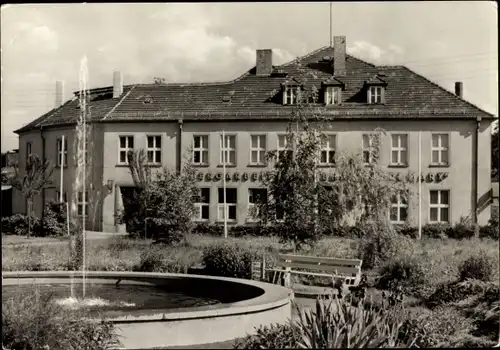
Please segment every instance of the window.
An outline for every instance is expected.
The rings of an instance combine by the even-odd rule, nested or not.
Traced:
[[[210,188],[200,188],[199,191],[199,195],[195,197],[194,201],[196,210],[194,219],[198,221],[202,221],[209,220],[210,198]]]
[[[392,138],[391,149],[391,163],[394,165],[407,165],[407,156],[408,138],[408,134],[394,134],[390,137]]]
[[[372,104],[376,104],[384,102],[382,100],[383,87],[379,86],[370,86],[368,90],[368,103]]]
[[[449,134],[432,134],[432,143],[431,147],[432,157],[432,164],[439,165],[449,165]]]
[[[334,165],[335,163],[336,138],[336,135],[327,135],[321,140],[320,163],[320,164],[325,165]]]
[[[373,135],[363,134],[362,138],[363,138],[362,144],[363,152],[363,162],[366,164],[370,164],[375,162],[375,149],[373,145],[374,141],[373,139]]]
[[[60,165],[67,166],[68,164],[68,145],[66,137],[64,140],[64,146],[62,140],[63,139],[57,139],[57,152],[58,156],[57,161],[57,166],[62,166]]]
[[[337,87],[326,87],[325,92],[325,104],[328,105],[339,105],[341,102],[341,88]]]
[[[157,136],[147,136],[147,154],[148,164],[161,164],[161,136],[159,135]]]
[[[284,104],[288,105],[292,105],[297,103],[298,95],[298,87],[285,87],[284,94]]]
[[[120,136],[119,139],[119,164],[128,164],[128,153],[129,151],[133,151],[134,147],[134,137],[132,136]]]
[[[32,143],[30,142],[29,141],[26,145],[26,159],[27,159],[31,156],[32,152]]]
[[[430,190],[430,222],[435,223],[449,223],[449,190]]]
[[[78,192],[77,201],[77,215],[79,216],[88,217],[89,210],[88,201],[88,192],[85,192],[85,198],[83,198],[83,192]]]
[[[226,204],[228,217],[227,218],[228,221],[236,221],[237,196],[237,188],[226,188]],[[218,192],[218,220],[223,222],[224,218],[224,189],[219,187]]]
[[[60,203],[61,195],[60,191],[56,191],[56,195],[55,199],[57,203]],[[66,203],[67,203],[67,192],[63,192],[63,201],[61,202]]]
[[[208,164],[208,135],[195,135],[193,138],[193,164],[198,165],[204,165]]]
[[[287,135],[283,134],[282,135],[278,135],[278,145],[277,156],[277,160],[278,162],[280,158],[281,160],[288,152],[289,154],[292,152],[289,148],[288,146],[288,142]]]
[[[392,196],[391,200],[390,215],[390,221],[395,224],[404,223],[407,221],[408,215],[408,206],[407,201],[402,195],[398,193],[397,195]]]
[[[254,205],[258,204],[265,204],[267,201],[267,189],[263,188],[255,188],[253,189],[249,189],[248,219],[248,221],[254,221],[258,220],[259,216],[259,207]]]
[[[251,145],[250,149],[251,155],[251,163],[254,164],[265,164],[266,141],[266,135],[251,135]]]
[[[234,135],[224,135],[225,139],[224,141],[221,134],[220,141],[220,145],[221,149],[220,160],[221,164],[224,163],[227,165],[235,165],[236,148],[235,147],[236,136]]]

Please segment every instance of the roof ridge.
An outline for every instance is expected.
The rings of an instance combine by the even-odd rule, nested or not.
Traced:
[[[298,56],[292,60],[286,63],[276,66],[277,67],[285,67],[297,61],[303,60],[308,58],[327,48],[332,48],[329,46],[324,46],[317,49],[315,50],[302,56]]]
[[[374,68],[380,67],[376,65],[377,64],[371,63],[369,62],[361,59],[350,54],[346,53],[346,56],[350,56],[349,57],[354,59],[358,61],[368,65]]]
[[[458,96],[440,85],[420,74],[405,66],[400,66],[404,69],[405,69],[411,73],[423,79],[429,83],[443,91],[452,96],[456,99],[461,101],[464,102],[470,106],[479,110],[479,111],[484,113],[490,116],[494,117],[494,114],[488,112],[484,110],[478,106]]]
[[[105,120],[125,99],[134,89],[137,85],[133,85],[121,98],[111,109],[102,119],[103,120]]]

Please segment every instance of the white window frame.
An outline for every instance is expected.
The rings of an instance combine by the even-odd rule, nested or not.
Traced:
[[[221,133],[219,141],[220,151],[220,164],[224,164],[224,154],[226,154],[226,157],[227,161],[224,165],[232,165],[230,166],[236,165],[236,144],[237,140],[235,134],[226,134],[224,135],[225,139],[223,142],[222,134]],[[231,138],[234,138],[234,148],[230,147],[231,141],[230,143]],[[230,161],[231,157],[230,156],[232,152],[234,155],[233,160],[234,158],[234,162]]]
[[[135,146],[135,139],[134,135],[119,135],[118,138],[118,164],[121,165],[128,165],[128,153],[129,151],[133,151]],[[123,149],[121,146],[121,141],[122,137],[126,138],[125,146]],[[121,163],[121,152],[125,152],[125,161]],[[134,146],[130,148],[130,139],[134,140],[132,142]]]
[[[283,104],[286,105],[293,105],[297,104],[298,97],[299,91],[300,86],[285,86],[283,94]]]
[[[193,137],[193,151],[192,164],[197,165],[208,165],[209,163],[209,135],[207,134],[194,134]],[[199,152],[200,156],[199,158],[200,162],[195,162],[195,152]],[[199,147],[195,147],[195,138],[199,138],[200,142],[200,146]],[[206,162],[203,161],[203,155],[206,154]]]
[[[227,220],[229,222],[236,222],[237,220],[238,215],[237,211],[238,193],[238,189],[233,187],[225,187],[226,192],[229,189],[234,189],[236,192],[236,203],[226,203],[228,217]],[[217,219],[219,222],[224,221],[224,203],[221,203],[217,202],[217,215]],[[235,207],[235,214],[236,214],[234,219],[230,218],[229,217],[229,208],[232,208],[230,207]],[[219,191],[219,189],[225,190],[224,189],[224,188],[220,187],[216,190]],[[219,193],[217,193],[217,201],[219,200]],[[227,192],[226,194],[226,199],[227,197]]]
[[[368,87],[368,103],[371,104],[378,104],[383,103],[384,94],[383,93],[384,87],[382,86],[377,85],[373,85]]]
[[[450,135],[446,133],[432,133],[431,136],[431,164],[433,165],[448,166],[450,163]],[[447,163],[442,161],[443,155],[443,151],[447,151],[448,159]],[[438,153],[438,162],[434,162],[433,158],[433,154],[436,150]],[[433,141],[435,136],[438,137],[438,146],[433,146]],[[447,145],[443,147],[443,137],[444,135],[447,139]]]
[[[262,165],[266,164],[265,156],[267,149],[267,135],[265,134],[251,134],[250,137],[250,164],[255,165]],[[253,148],[253,138],[256,137],[257,139],[257,146]],[[253,152],[256,152],[257,156],[257,160],[255,163],[252,156]],[[262,138],[264,141],[264,146],[262,146]],[[263,152],[262,160],[261,158],[261,152]]]
[[[31,156],[32,152],[32,143],[31,141],[26,143],[26,161]]]
[[[277,137],[277,155],[276,160],[279,161],[280,152],[283,152],[290,151],[290,147],[289,149],[287,134],[278,134]],[[280,146],[280,137],[283,137],[284,142],[284,146]]]
[[[208,190],[208,203],[206,202],[195,202],[195,206],[197,209],[197,215],[195,215],[195,221],[202,221],[204,222],[209,221],[210,217],[210,199],[211,201],[210,194],[210,188],[208,187],[202,187],[204,188],[199,188],[199,196],[201,199],[202,195],[202,189],[204,189]],[[208,218],[202,218],[202,208],[204,207],[208,207],[209,212],[208,214]]]
[[[61,168],[61,162],[63,155],[64,157],[64,167],[68,167],[68,141],[66,137],[64,139],[64,146],[62,140],[62,138],[58,138],[56,142],[57,142],[57,166]]]
[[[340,105],[342,102],[342,98],[341,100],[342,94],[342,90],[340,87],[336,86],[329,86],[325,87],[325,104],[328,105]]]
[[[451,200],[451,191],[448,189],[430,189],[429,192],[429,222],[433,224],[440,223],[450,223],[451,221],[451,204],[450,206]],[[431,201],[431,192],[437,192],[438,194],[438,203],[436,204],[432,204]],[[448,221],[443,221],[441,218],[441,209],[447,209],[448,211]],[[448,204],[443,204],[441,203],[442,197],[442,192],[448,192]],[[437,221],[432,221],[431,216],[431,209],[437,209]]]
[[[391,197],[391,201],[390,210],[391,211],[392,209],[396,209],[397,216],[397,220],[393,221],[391,218],[391,212],[390,212],[389,213],[389,219],[392,224],[403,224],[407,222],[408,222],[409,212],[408,199],[405,204],[402,197],[400,193],[399,192],[396,196],[397,201],[394,203]],[[406,209],[406,220],[401,220],[401,211],[399,211],[403,209]]]
[[[407,166],[408,164],[408,138],[409,140],[408,134],[400,133],[394,133],[396,134],[391,134],[391,165],[403,166]],[[406,153],[406,160],[405,162],[401,161],[403,152],[404,153]],[[393,158],[393,152],[397,152],[397,158],[395,161]],[[404,136],[406,139],[406,147],[404,146],[402,141]],[[393,142],[395,137],[396,137],[397,141],[397,146],[394,146]]]
[[[374,163],[373,152],[373,139],[374,135],[372,134],[368,134],[364,133],[366,134],[362,134],[362,152],[363,162],[365,165],[369,165]],[[368,162],[365,161],[365,157],[364,156],[365,152],[369,152]],[[365,145],[365,136],[368,141],[369,145]]]
[[[83,192],[78,190],[77,195],[77,216],[79,217],[83,217],[83,210],[83,206],[85,206],[85,216],[84,216],[86,219],[89,215],[89,202],[88,191],[86,191],[85,196],[85,201],[83,201]]]
[[[67,203],[67,191],[63,191],[63,203]],[[59,204],[60,196],[60,191],[58,191],[60,190],[56,191],[56,200]]]
[[[146,150],[147,164],[152,165],[161,165],[162,161],[162,151],[163,139],[161,134],[150,134],[146,135]],[[153,152],[153,161],[149,163],[149,152]],[[153,139],[153,147],[149,147],[149,138],[152,137]],[[159,159],[156,159],[156,156],[157,152],[161,152],[159,154]],[[160,142],[160,146],[157,145],[157,141],[159,137]]]
[[[322,165],[327,165],[332,166],[336,164],[337,144],[337,135],[333,133],[326,133],[325,135],[326,139],[324,144],[323,145],[323,140],[321,140],[321,145],[319,157],[319,164]],[[323,152],[326,152],[326,162],[322,162],[322,156]],[[334,152],[333,159],[330,159],[330,152],[332,151]],[[333,145],[332,142],[332,137],[333,139]]]
[[[265,188],[257,188],[253,187],[255,188],[249,188],[248,191],[248,200],[247,217],[247,221],[251,222],[255,222],[259,221],[258,215],[257,217],[252,216],[251,213],[251,212],[255,206],[255,203],[253,203],[249,200],[252,198],[251,193],[251,191],[256,190],[266,190],[266,197],[267,195],[267,189]]]

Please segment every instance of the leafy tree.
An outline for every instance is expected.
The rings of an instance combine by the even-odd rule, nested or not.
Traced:
[[[12,186],[23,194],[27,200],[28,206],[27,210],[28,212],[28,237],[31,237],[31,221],[33,200],[35,196],[40,194],[43,189],[46,185],[51,183],[50,178],[54,170],[54,166],[52,166],[50,161],[46,158],[42,160],[37,154],[30,154],[26,162],[26,166],[24,174],[21,178],[16,167],[16,177],[11,181]]]

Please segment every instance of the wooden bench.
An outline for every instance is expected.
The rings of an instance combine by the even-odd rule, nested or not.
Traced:
[[[281,278],[285,287],[291,288],[291,275],[293,274],[317,276],[328,277],[332,278],[333,287],[337,287],[337,281],[343,281],[344,285],[349,288],[358,286],[361,280],[361,270],[362,260],[356,259],[344,259],[308,256],[285,254],[279,254],[276,268],[267,269],[265,266],[265,261],[263,261],[263,276],[268,272],[272,272],[270,279],[265,278],[272,283],[279,283]]]

